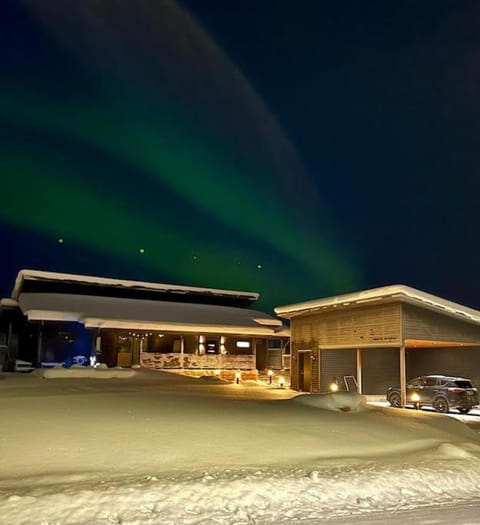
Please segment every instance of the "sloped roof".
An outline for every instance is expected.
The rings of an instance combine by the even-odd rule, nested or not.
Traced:
[[[381,302],[388,302],[401,301],[432,310],[470,322],[480,324],[480,311],[404,285],[387,286],[309,301],[274,308],[275,313],[281,317],[290,318],[310,312],[329,311],[333,308],[343,308],[368,304],[375,304]]]
[[[224,333],[267,336],[278,335],[289,336],[288,328],[283,326],[281,321],[263,312],[249,309],[206,304],[198,304],[80,295],[66,294],[31,293],[21,293],[19,299],[19,305],[23,313],[31,320],[76,321],[92,327],[179,331],[190,332]]]
[[[229,290],[210,288],[195,287],[172,284],[155,283],[142,281],[124,280],[93,276],[42,271],[27,269],[23,269],[18,273],[12,293],[12,299],[17,300],[22,291],[22,287],[25,280],[36,280],[72,282],[83,284],[87,284],[110,287],[117,287],[130,289],[132,288],[143,290],[161,291],[180,294],[185,293],[194,293],[208,295],[215,295],[229,297],[241,297],[253,301],[258,300],[259,294],[254,292]]]

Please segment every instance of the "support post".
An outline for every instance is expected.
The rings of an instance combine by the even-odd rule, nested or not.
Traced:
[[[357,389],[358,393],[362,394],[362,354],[361,349],[357,348],[356,351],[356,369]]]
[[[184,358],[185,340],[183,334],[180,339],[180,358],[181,368],[184,368]]]
[[[42,320],[38,326],[37,343],[37,366],[41,368],[41,364],[42,344],[42,340],[43,330],[42,330],[44,322]]]
[[[406,358],[405,345],[400,346],[400,387],[401,407],[404,408],[406,404]]]

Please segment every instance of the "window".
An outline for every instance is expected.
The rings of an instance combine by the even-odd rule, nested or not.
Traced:
[[[250,341],[236,341],[236,347],[239,348],[250,348],[251,344]]]
[[[422,385],[422,380],[421,378],[417,378],[410,381],[407,386],[410,387],[418,387]]]

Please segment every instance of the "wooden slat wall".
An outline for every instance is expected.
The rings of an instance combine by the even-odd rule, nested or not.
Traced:
[[[343,377],[348,375],[356,377],[356,350],[346,349],[344,350],[320,350],[320,383],[317,387],[317,392],[327,392],[329,389],[329,385],[336,379],[341,389],[345,388]]]
[[[386,389],[390,386],[399,384],[400,364],[399,348],[375,348],[373,349],[362,349],[362,387],[363,393],[369,395],[386,393]]]
[[[341,309],[337,311],[332,311],[293,318],[291,323],[292,341],[299,344],[308,345],[315,343],[314,347],[336,345],[343,345],[347,346],[367,344],[400,343],[400,304],[388,304],[375,306]]]
[[[480,326],[473,324],[422,308],[407,304],[403,304],[403,331],[405,339],[415,339],[456,341],[463,342],[480,342]]]
[[[298,389],[298,360],[297,355],[299,350],[311,350],[313,358],[312,367],[312,392],[326,391],[334,376],[342,382],[344,374],[356,376],[356,357],[355,350],[344,349],[334,350],[322,350],[322,346],[338,345],[347,347],[376,344],[394,343],[400,345],[400,324],[401,320],[400,311],[400,304],[387,304],[381,305],[350,308],[318,313],[299,317],[294,317],[291,322],[292,359],[291,364],[291,384],[293,389]]]
[[[422,375],[435,374],[458,376],[469,378],[480,387],[480,347],[471,347],[467,348],[447,348],[411,349],[407,350],[407,373],[409,379]]]

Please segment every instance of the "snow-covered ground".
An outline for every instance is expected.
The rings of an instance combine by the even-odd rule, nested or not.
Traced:
[[[446,523],[442,517],[452,513],[458,523],[480,523],[480,434],[453,418],[423,411],[401,410],[362,404],[360,398],[340,395],[299,395],[286,389],[271,388],[258,383],[226,384],[213,377],[196,379],[161,372],[138,370],[130,377],[96,378],[43,378],[29,374],[0,374],[0,524],[11,525],[90,525],[101,524],[178,525],[288,524],[353,523],[399,523],[415,508],[416,523]]]

